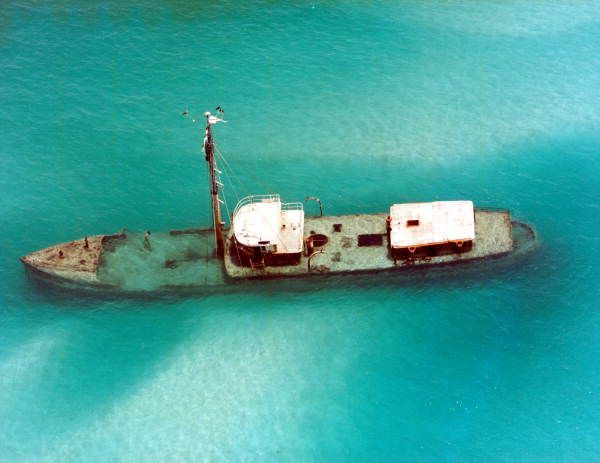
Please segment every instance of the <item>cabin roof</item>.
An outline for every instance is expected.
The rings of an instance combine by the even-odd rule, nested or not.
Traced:
[[[277,245],[275,254],[297,253],[302,251],[303,245],[304,221],[304,212],[300,203],[282,204],[278,195],[265,197],[253,197],[244,204],[240,202],[234,213],[233,226],[236,239],[242,245],[251,247]]]
[[[392,248],[400,248],[438,244],[450,242],[475,240],[474,214],[473,203],[469,201],[444,201],[440,202],[393,204],[390,209],[391,226],[390,237],[390,244]]]

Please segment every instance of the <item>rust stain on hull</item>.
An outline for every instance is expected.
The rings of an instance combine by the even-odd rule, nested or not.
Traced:
[[[105,235],[95,235],[87,238],[87,244],[85,239],[54,245],[21,257],[21,261],[26,265],[36,270],[60,277],[70,279],[82,279],[90,281],[96,280],[96,276],[99,265],[103,247],[102,241]]]

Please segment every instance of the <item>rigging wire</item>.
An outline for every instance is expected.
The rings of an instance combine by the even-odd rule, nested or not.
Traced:
[[[223,161],[223,169],[230,178],[231,181],[227,183],[231,186],[232,191],[238,202],[241,198],[241,197],[236,188],[236,183],[241,190],[249,191],[244,183],[235,172],[220,149],[214,141],[213,142],[214,152],[217,154],[219,159]],[[285,250],[289,249],[283,240],[279,230],[274,229],[261,211],[257,212],[262,216],[264,223],[267,223],[269,227]],[[232,227],[233,226],[232,217],[228,202],[224,184],[221,181],[220,174],[218,179],[221,186],[225,208]],[[266,191],[273,192],[272,188],[253,175],[249,171],[248,176],[252,178],[257,184],[264,187]],[[234,237],[234,242],[236,249],[238,259],[241,263],[240,251],[237,241]]]
[[[205,272],[206,278],[208,278],[209,266],[210,243],[210,239],[211,233],[207,233],[205,242],[206,244],[205,254],[206,258],[205,259]],[[207,193],[208,210],[212,211],[212,201],[210,183],[210,173],[208,168],[207,170],[207,184],[210,187],[207,189],[208,195]]]
[[[223,154],[215,144],[215,150],[221,160],[223,161],[224,169],[228,171],[230,176],[232,180],[237,181],[238,185],[239,185],[240,189],[247,189],[241,180],[236,174]],[[236,190],[233,181],[231,184],[235,194],[238,200],[241,199]]]
[[[224,170],[228,170],[231,174],[232,178],[235,178],[240,186],[243,187],[243,183],[235,173],[221,151],[215,146],[215,150],[224,163]],[[284,242],[281,235],[279,230],[275,230],[271,225],[267,219],[259,209],[259,213],[263,219],[264,223],[267,223],[269,227],[285,250],[288,250],[288,248]],[[225,188],[222,189],[225,202],[228,212],[228,216],[231,217],[225,194]],[[238,201],[241,199],[239,195],[235,189],[233,182],[231,184]],[[236,250],[237,248],[237,241],[236,243]],[[239,248],[238,253],[239,255]]]
[[[223,193],[224,204],[227,211],[228,217],[232,217],[228,204],[228,202],[226,196],[225,190],[224,188],[222,189]],[[237,241],[234,236],[233,241],[235,246],[238,259],[238,261],[241,265],[241,258],[239,249]],[[233,222],[231,219],[231,223],[230,226],[232,230],[233,228]]]
[[[223,162],[224,170],[226,169],[228,176],[233,180],[229,183],[238,202],[243,196],[239,194],[234,181],[235,181],[241,191],[250,191],[238,175],[236,175],[233,169],[222,152],[215,144],[215,151]],[[357,206],[368,207],[370,203],[360,199],[354,198],[350,201],[345,195],[339,194],[332,197],[332,204],[342,204],[344,207],[349,209],[349,213],[356,213]],[[274,192],[273,188],[258,179],[250,173],[247,175],[254,180],[258,185],[263,187],[266,192]]]
[[[215,144],[215,151],[223,162],[224,170],[230,174],[232,179],[236,181],[242,189],[244,186],[240,178],[235,173],[221,151],[220,151]],[[259,211],[258,211],[265,223],[269,224],[269,227],[278,239],[279,243],[287,250],[287,247],[281,238],[279,231],[274,229],[263,214]],[[224,186],[221,190],[223,194],[223,199],[228,216],[232,221],[232,216],[230,211]],[[238,201],[241,199],[235,187],[234,182],[231,182],[232,190]],[[234,241],[239,262],[241,262],[240,252],[237,240]],[[232,227],[233,223],[231,223]]]
[[[253,182],[263,189],[266,192],[272,193],[275,191],[272,186],[264,182],[261,177],[257,177],[253,174],[253,170],[251,168],[244,176],[248,177],[253,180]],[[217,147],[215,143],[215,149],[223,160],[225,164],[228,168],[234,177],[237,178],[241,188],[246,191],[249,191],[247,187],[243,184],[230,165],[227,160]]]

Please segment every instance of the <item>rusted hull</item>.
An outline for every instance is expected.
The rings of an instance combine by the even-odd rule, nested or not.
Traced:
[[[509,211],[476,209],[475,214],[475,241],[451,253],[444,249],[425,249],[405,255],[390,248],[386,224],[387,214],[360,214],[337,216],[311,217],[305,219],[305,229],[308,240],[312,236],[320,236],[325,238],[326,244],[303,256],[297,266],[269,266],[259,269],[241,265],[234,247],[229,247],[224,260],[226,271],[229,277],[234,279],[303,276],[316,273],[327,274],[340,274],[358,272],[377,272],[424,266],[455,264],[508,254],[513,250],[512,225]]]
[[[311,270],[306,266],[308,257],[302,256],[300,265],[254,269],[237,266],[235,262],[227,260],[227,255],[234,250],[228,246],[224,266],[222,260],[216,258],[213,249],[213,232],[209,230],[197,230],[175,231],[163,234],[153,234],[150,250],[144,248],[143,234],[130,234],[121,239],[115,239],[121,235],[100,235],[87,240],[99,238],[101,245],[95,270],[91,271],[77,260],[72,261],[74,266],[66,268],[64,259],[45,262],[31,258],[36,252],[21,259],[32,276],[64,287],[130,294],[168,293],[172,294],[199,293],[207,291],[226,291],[247,288],[243,281],[259,280],[251,287],[262,287],[266,284],[265,280],[288,278],[299,281],[304,277],[322,277],[328,275],[411,272],[426,268],[472,264],[483,261],[501,259],[509,263],[514,259],[528,254],[535,248],[536,238],[534,230],[528,225],[518,222],[511,222],[508,215],[509,245],[506,236],[495,235],[495,245],[484,250],[480,247],[475,254],[472,249],[462,253],[425,256],[394,261],[393,256],[385,246],[385,239],[379,249],[381,262],[386,264],[358,265],[346,261],[347,266],[327,267],[326,263],[339,264],[343,261],[343,256],[336,256],[335,244],[338,237],[331,237],[323,248],[324,253],[313,256]],[[328,232],[343,216],[321,218],[320,224],[327,227]],[[80,240],[50,247],[38,252],[55,253],[62,247],[74,243],[81,247],[85,243]],[[367,256],[376,249],[362,245],[358,255]],[[307,233],[321,231],[312,229],[316,223],[308,220]],[[350,233],[349,227],[342,227],[340,233]],[[231,266],[241,271],[232,275]],[[349,240],[341,240],[341,234],[339,242],[343,246]],[[328,260],[317,260],[327,255]],[[360,254],[366,248],[368,253]]]

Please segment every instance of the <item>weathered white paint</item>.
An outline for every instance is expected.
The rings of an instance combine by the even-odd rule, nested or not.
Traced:
[[[302,251],[303,246],[304,212],[298,203],[293,203],[294,207],[288,208],[286,204],[282,204],[277,194],[269,197],[259,197],[236,208],[233,219],[233,227],[236,239],[242,245],[251,247],[264,246],[276,246],[275,254],[298,253]]]
[[[393,204],[390,209],[391,225],[390,241],[393,248],[399,248],[475,240],[474,210],[472,201],[444,201],[440,202]],[[409,221],[418,221],[418,225],[409,225]]]

